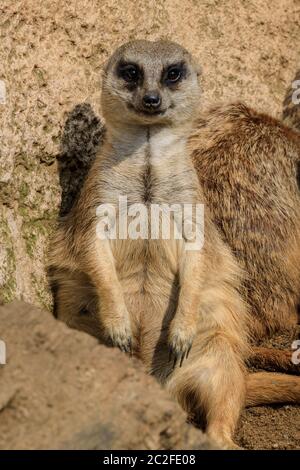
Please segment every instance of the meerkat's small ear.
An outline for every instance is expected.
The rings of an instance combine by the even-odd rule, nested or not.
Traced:
[[[102,70],[102,74],[105,74],[107,72],[109,64],[109,59],[105,60],[102,64],[101,68]]]
[[[202,75],[202,66],[196,61],[195,60],[194,65],[198,78],[199,77]]]

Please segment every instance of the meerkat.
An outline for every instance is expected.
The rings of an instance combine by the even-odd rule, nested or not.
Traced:
[[[248,352],[248,315],[246,306],[239,292],[243,274],[230,250],[222,240],[205,205],[204,229],[193,216],[189,223],[204,233],[204,244],[201,249],[189,250],[187,238],[140,237],[135,239],[118,236],[114,238],[96,236],[100,218],[98,208],[107,203],[115,209],[116,219],[113,223],[117,226],[122,214],[119,206],[120,196],[127,197],[129,209],[136,203],[143,204],[149,214],[153,204],[202,205],[205,201],[200,183],[188,149],[188,138],[193,128],[200,95],[199,70],[190,54],[179,45],[166,41],[134,41],[121,46],[111,57],[104,69],[102,91],[102,110],[106,125],[105,141],[90,170],[77,201],[67,216],[61,219],[52,243],[49,265],[51,278],[55,293],[56,316],[72,327],[82,329],[96,336],[103,341],[135,354],[144,362],[146,369],[162,383],[194,419],[202,419],[207,433],[221,448],[234,448],[233,436],[241,411],[245,404],[252,405],[282,400],[294,401],[300,398],[300,384],[294,377],[287,380],[283,374],[256,373],[248,375],[244,365]],[[172,214],[172,225],[182,228],[182,222]]]
[[[291,124],[296,130],[300,123],[300,110],[291,101],[291,92],[288,92],[285,102],[284,122],[257,112],[241,103],[216,107],[200,117],[190,138],[190,146],[193,160],[214,221],[218,226],[224,241],[228,244],[246,273],[242,286],[242,293],[251,310],[249,330],[254,345],[259,345],[261,341],[275,333],[283,333],[290,330],[292,337],[297,325],[300,299],[300,193],[298,183],[300,152],[300,135],[286,125]],[[300,367],[292,362],[292,350],[282,350],[254,347],[249,360],[253,365],[296,373],[300,373]]]

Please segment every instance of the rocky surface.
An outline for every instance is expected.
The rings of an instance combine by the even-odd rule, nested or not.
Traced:
[[[50,297],[46,285],[44,266],[48,239],[59,211],[63,213],[70,202],[68,198],[77,191],[78,173],[82,179],[88,160],[92,158],[101,140],[100,109],[101,67],[116,46],[125,41],[136,38],[166,38],[179,41],[193,53],[203,67],[203,107],[222,101],[242,100],[260,109],[279,115],[285,90],[299,65],[300,49],[299,35],[300,19],[300,6],[298,0],[254,0],[250,2],[243,0],[184,0],[151,0],[147,2],[140,0],[85,0],[80,2],[73,0],[46,0],[40,3],[33,0],[2,0],[0,6],[0,78],[6,85],[6,102],[0,106],[0,298],[3,303],[18,297],[40,305],[50,305]],[[63,208],[59,206],[63,192]]]
[[[172,449],[176,448],[191,449],[202,449],[211,448],[210,444],[200,431],[186,423],[186,416],[179,407],[155,381],[144,373],[141,363],[127,357],[118,350],[102,346],[93,338],[83,333],[68,329],[63,323],[56,321],[49,313],[22,302],[16,301],[7,306],[0,307],[1,329],[1,339],[5,341],[7,350],[7,364],[0,366],[0,449]]]

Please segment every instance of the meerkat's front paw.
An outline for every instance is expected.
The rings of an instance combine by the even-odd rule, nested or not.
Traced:
[[[173,361],[173,369],[176,365],[178,361],[181,368],[184,360],[188,358],[196,332],[196,328],[194,324],[188,325],[184,322],[179,322],[176,318],[176,314],[174,319],[171,324],[168,343],[169,345],[169,361]]]
[[[122,351],[127,353],[132,354],[132,334],[130,322],[129,313],[125,307],[115,312],[110,310],[109,315],[105,316],[104,324],[106,332],[107,337],[111,340],[113,346],[118,347]]]
[[[109,334],[110,338],[112,342],[113,346],[117,347],[122,351],[127,353],[132,354],[132,339],[131,330],[123,326],[119,325],[112,328]]]

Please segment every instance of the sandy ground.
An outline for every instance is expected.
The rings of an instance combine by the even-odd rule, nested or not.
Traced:
[[[275,405],[271,406],[263,406],[246,409],[242,416],[240,424],[236,434],[236,437],[241,446],[248,449],[262,449],[285,450],[300,449],[300,406],[284,405]],[[300,338],[300,328],[299,326],[293,335],[285,334],[276,336],[265,341],[263,345],[267,347],[272,347],[290,349],[293,339]]]

